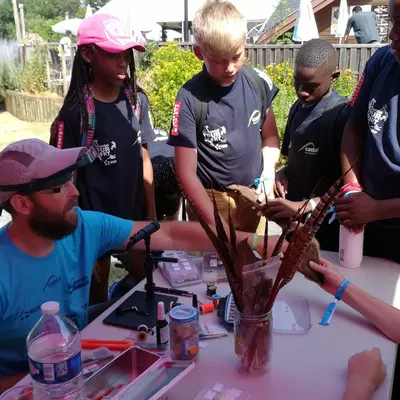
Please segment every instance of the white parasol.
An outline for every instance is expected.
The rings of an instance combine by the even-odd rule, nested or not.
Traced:
[[[299,42],[304,42],[315,38],[319,38],[318,30],[311,2],[311,0],[300,0],[300,3],[297,15],[296,23],[293,35],[293,40]]]
[[[87,18],[93,15],[93,14],[90,4],[88,4],[87,7],[86,11],[85,18]]]
[[[347,0],[341,0],[340,4],[339,13],[339,19],[338,17],[336,32],[335,37],[340,38],[340,39],[344,37],[349,17]]]
[[[67,19],[60,22],[52,26],[52,31],[60,34],[64,34],[67,32],[65,31],[70,31],[73,35],[77,36],[78,30],[79,27],[82,21],[83,20],[78,18],[74,18],[72,19]]]

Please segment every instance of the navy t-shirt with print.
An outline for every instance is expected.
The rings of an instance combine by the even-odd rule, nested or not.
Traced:
[[[400,162],[399,125],[398,118],[399,114],[400,72],[400,66],[391,53],[388,45],[377,51],[367,63],[366,67],[358,86],[350,102],[352,109],[351,119],[357,126],[362,134],[366,135],[364,155],[362,169],[362,181],[365,192],[374,198],[379,200],[395,198],[400,198]]]
[[[262,106],[260,96],[241,70],[234,83],[228,87],[221,87],[210,77],[204,67],[202,72],[186,83],[179,91],[176,99],[171,130],[168,142],[171,145],[197,149],[198,164],[197,173],[202,185],[207,189],[225,190],[230,184],[239,184],[247,186],[251,186],[256,178],[260,176],[263,168],[263,161],[261,147],[261,112]],[[201,84],[207,91],[208,107],[206,120],[202,132],[196,132],[196,119],[194,102],[192,94]],[[267,91],[267,99],[266,110],[270,107],[278,90],[264,73],[258,71],[263,78]]]
[[[144,213],[143,163],[142,159],[140,133],[142,129],[147,129],[146,120],[148,113],[144,111],[141,126],[122,87],[120,94],[116,101],[108,104],[94,99],[96,120],[94,141],[100,146],[100,154],[93,164],[80,170],[77,177],[77,186],[80,193],[79,204],[82,209],[102,212],[122,218],[133,220],[143,219]],[[65,125],[65,132],[62,147],[66,148],[71,147],[81,146],[80,123],[80,114],[77,106],[65,105],[61,111],[60,117]],[[140,93],[142,111],[148,109],[146,96]]]

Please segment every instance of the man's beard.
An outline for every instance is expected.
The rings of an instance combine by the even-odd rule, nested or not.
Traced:
[[[59,240],[73,233],[77,227],[78,223],[78,216],[75,210],[71,210],[76,206],[76,201],[69,203],[61,212],[55,213],[51,213],[36,202],[34,212],[30,217],[28,223],[33,232],[40,236],[53,240]]]

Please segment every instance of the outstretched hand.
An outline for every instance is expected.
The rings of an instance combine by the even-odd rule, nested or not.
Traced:
[[[311,269],[321,273],[324,277],[324,283],[318,285],[327,292],[333,295],[335,295],[338,288],[344,279],[343,275],[339,272],[336,269],[332,264],[325,260],[321,259],[320,264],[310,261],[309,265]]]

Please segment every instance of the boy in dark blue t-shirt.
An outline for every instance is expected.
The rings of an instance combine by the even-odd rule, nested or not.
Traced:
[[[331,84],[339,77],[340,73],[337,69],[337,54],[335,49],[329,42],[319,39],[313,39],[303,45],[296,58],[294,76],[294,82],[298,99],[291,108],[282,144],[282,154],[289,157],[286,166],[277,172],[275,185],[276,199],[269,201],[269,210],[270,218],[278,222],[284,223],[287,219],[296,214],[297,210],[311,197],[306,212],[312,211],[329,188],[341,176],[340,147],[343,130],[348,117],[348,99],[338,95],[336,91],[331,89]],[[322,249],[326,250],[337,251],[338,247],[339,225],[336,221],[330,226],[325,220],[317,235]]]
[[[400,253],[397,242],[400,236],[400,164],[399,123],[398,119],[400,86],[400,1],[389,1],[389,12],[393,25],[389,36],[392,41],[391,46],[386,46],[376,51],[369,61],[350,102],[352,113],[343,138],[342,147],[342,158],[343,170],[346,170],[358,160],[353,169],[345,178],[345,183],[359,184],[364,191],[337,200],[336,216],[340,223],[357,233],[365,227],[364,246],[364,255],[388,258],[400,263]]]
[[[246,35],[246,23],[244,18],[231,2],[207,2],[197,13],[193,23],[193,28],[196,44],[194,48],[195,55],[204,62],[203,71],[185,84],[179,91],[176,99],[169,143],[175,147],[176,171],[179,181],[208,223],[213,223],[214,217],[211,198],[214,192],[221,216],[227,221],[230,214],[236,228],[255,233],[259,222],[259,216],[236,192],[229,190],[229,186],[236,184],[252,187],[257,178],[265,179],[266,192],[272,193],[276,166],[279,160],[279,140],[275,119],[271,105],[278,90],[267,76],[260,71],[257,73],[247,66],[243,66]],[[196,105],[200,102],[206,103],[204,123],[199,123],[199,113]],[[252,79],[256,81],[256,85],[252,85]]]

